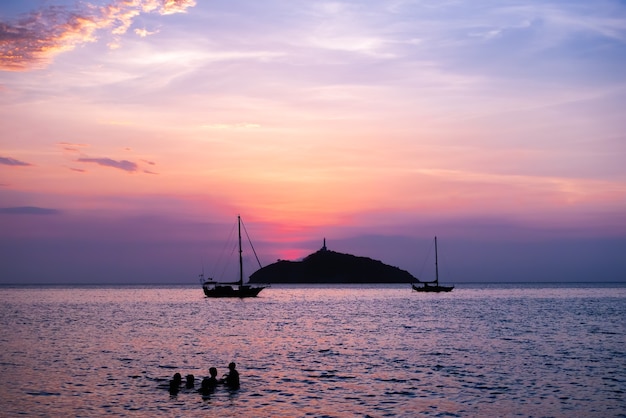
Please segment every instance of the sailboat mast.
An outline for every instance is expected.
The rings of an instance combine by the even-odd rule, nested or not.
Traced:
[[[239,285],[242,286],[243,284],[243,268],[242,253],[242,249],[241,228],[241,219],[239,214],[238,216],[238,234],[239,256]]]
[[[438,259],[437,242],[437,238],[436,235],[434,239],[435,247],[435,259],[436,275],[435,280],[437,286],[438,284]]]

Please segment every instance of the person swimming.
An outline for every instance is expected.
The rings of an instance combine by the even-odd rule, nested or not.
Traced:
[[[228,367],[230,372],[222,379],[224,384],[231,390],[239,389],[240,385],[239,373],[236,369],[236,364],[233,362],[231,362]]]
[[[182,377],[180,373],[175,373],[172,379],[169,383],[169,391],[171,395],[177,395],[180,389],[180,385],[182,384]]]
[[[209,369],[210,377],[208,378],[210,386],[214,389],[217,386],[219,382],[217,379],[217,370],[214,366]]]
[[[214,366],[209,369],[210,377],[206,377],[202,380],[200,389],[197,391],[204,396],[208,396],[209,394],[213,393],[216,387],[219,383],[216,377],[217,375],[217,370]]]

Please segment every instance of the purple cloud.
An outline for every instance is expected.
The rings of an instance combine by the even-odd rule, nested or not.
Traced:
[[[8,157],[0,157],[0,164],[2,164],[12,166],[31,166],[31,164]]]
[[[0,214],[15,214],[38,215],[51,215],[60,213],[60,211],[56,209],[45,208],[29,206],[25,206],[21,207],[10,207],[0,208]]]
[[[126,160],[121,160],[119,161],[108,158],[80,158],[76,161],[80,162],[93,163],[103,166],[111,167],[115,168],[129,172],[133,172],[137,171],[138,167],[136,163]]]

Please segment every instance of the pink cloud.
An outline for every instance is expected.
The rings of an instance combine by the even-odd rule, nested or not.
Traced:
[[[31,12],[13,22],[0,22],[0,70],[9,71],[22,71],[46,67],[57,54],[70,50],[81,44],[98,40],[96,34],[100,30],[107,30],[115,36],[124,35],[138,14],[155,12],[164,15],[185,12],[187,8],[195,6],[195,0],[139,0],[133,1],[117,0],[106,6],[100,7],[91,4],[71,10],[61,6],[51,6]],[[117,40],[109,46],[116,46]]]
[[[69,153],[77,153],[81,152],[81,148],[87,147],[87,145],[85,144],[78,144],[65,142],[61,142],[56,144],[57,146],[61,147],[62,150]]]
[[[88,145],[86,144],[78,143],[60,142],[56,144],[60,146],[81,147],[87,147]]]

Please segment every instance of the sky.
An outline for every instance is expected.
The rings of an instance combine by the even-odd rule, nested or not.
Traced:
[[[0,283],[195,283],[201,270],[214,276],[237,215],[241,215],[263,265],[282,259],[297,260],[321,248],[324,237],[330,250],[370,257],[401,268],[424,280],[431,238],[438,236],[442,281],[448,283],[526,281],[626,281],[626,2],[614,0],[478,1],[431,0],[359,1],[43,0],[0,2]]]

